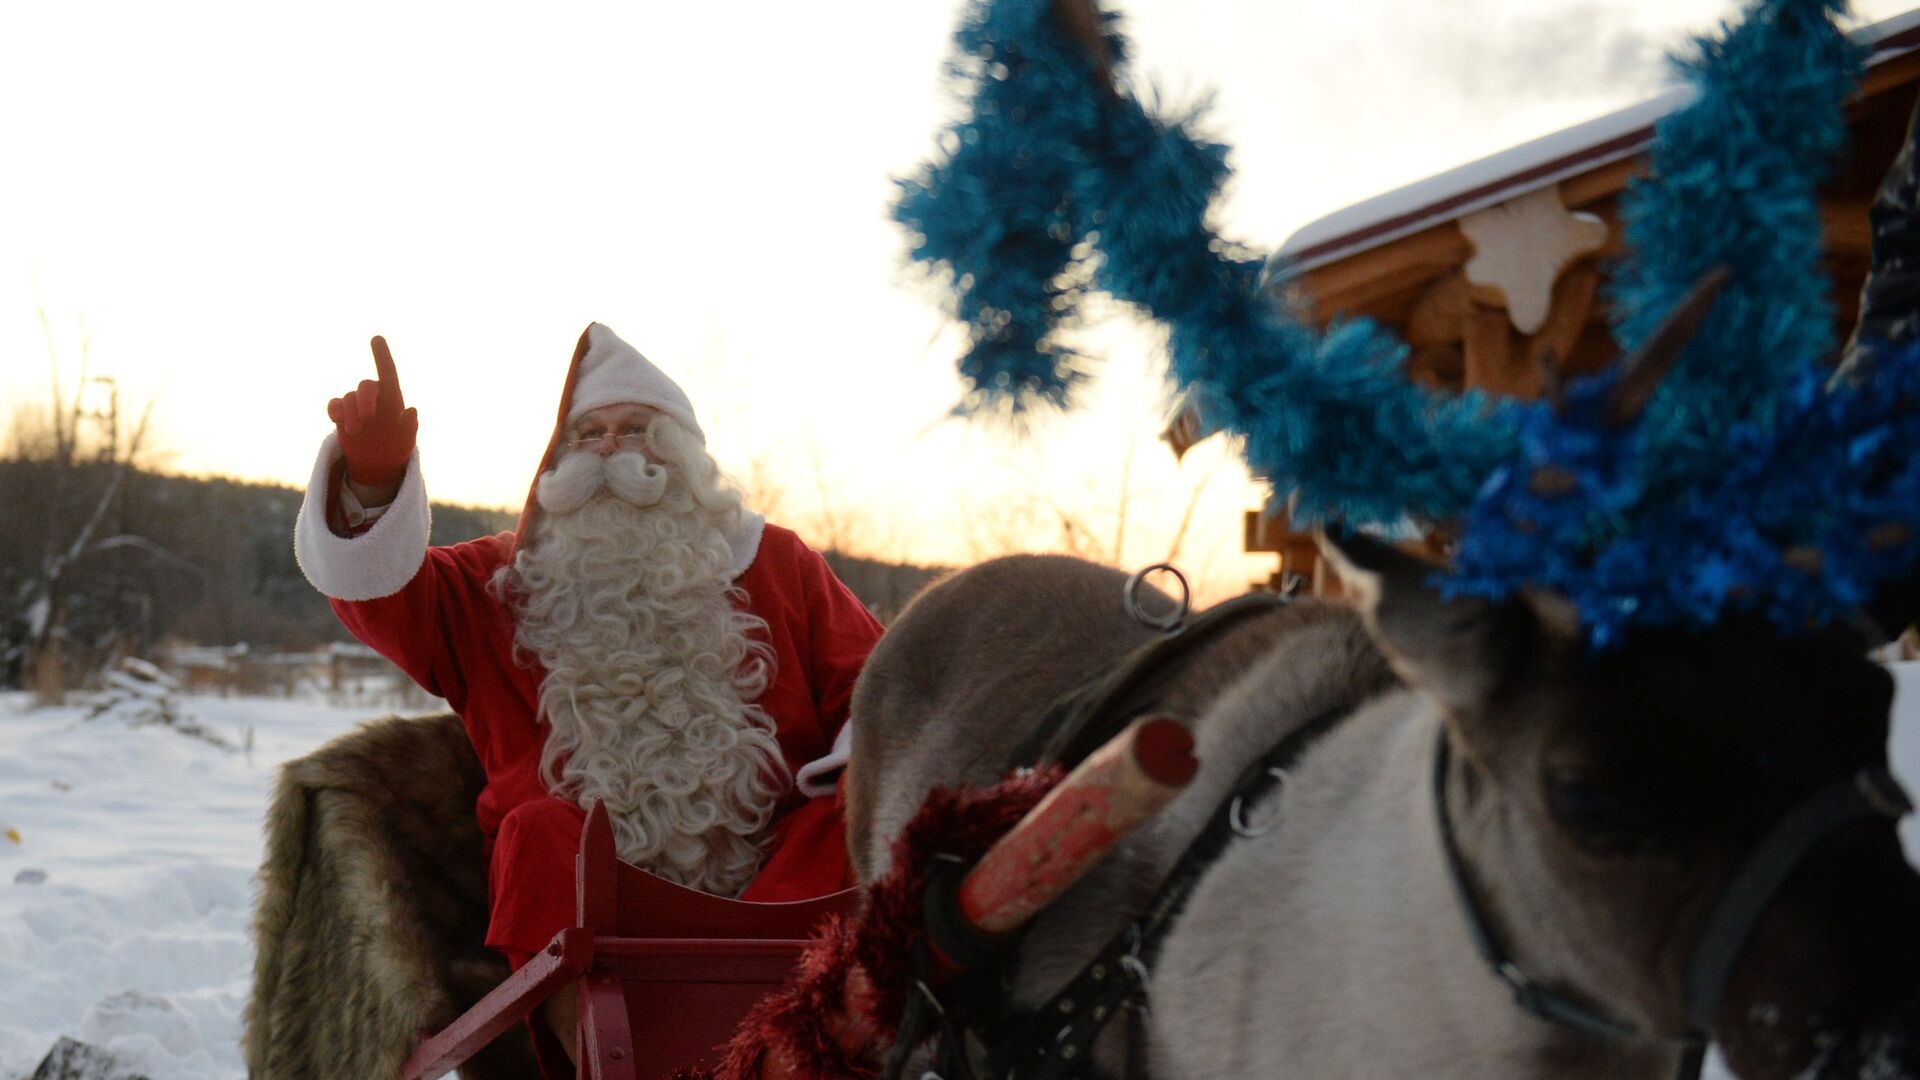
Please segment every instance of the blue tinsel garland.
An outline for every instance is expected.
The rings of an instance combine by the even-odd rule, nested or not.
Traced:
[[[1675,500],[1651,502],[1636,442],[1611,428],[1605,407],[1615,374],[1575,382],[1560,414],[1538,404],[1524,407],[1518,460],[1496,471],[1467,519],[1445,585],[1453,593],[1501,598],[1521,584],[1550,589],[1576,604],[1594,647],[1615,645],[1634,625],[1712,625],[1727,611],[1759,611],[1792,632],[1851,614],[1871,599],[1875,585],[1912,567],[1920,544],[1920,345],[1889,351],[1852,382],[1828,392],[1824,365],[1810,364],[1793,374],[1766,422],[1736,422],[1726,434],[1727,465],[1721,473]],[[1544,473],[1561,482],[1535,484]]]
[[[1660,121],[1651,153],[1651,178],[1635,181],[1621,205],[1629,256],[1614,280],[1615,336],[1625,351],[1637,346],[1702,273],[1719,263],[1734,273],[1679,365],[1649,407],[1640,434],[1639,471],[1651,500],[1661,503],[1722,472],[1733,451],[1727,435],[1737,423],[1760,422],[1789,380],[1834,349],[1828,281],[1821,267],[1821,226],[1815,187],[1847,140],[1842,104],[1857,85],[1862,55],[1834,22],[1845,10],[1844,0],[1763,0],[1717,37],[1696,38],[1692,56],[1675,61],[1697,92],[1694,102]]]
[[[895,216],[915,234],[914,257],[947,273],[973,343],[961,366],[974,389],[969,405],[1064,402],[1088,369],[1058,341],[1089,287],[1136,304],[1168,326],[1172,375],[1193,393],[1208,424],[1244,436],[1249,465],[1306,520],[1329,515],[1357,524],[1466,517],[1462,546],[1449,588],[1490,597],[1541,584],[1573,597],[1602,646],[1636,623],[1710,624],[1728,607],[1762,608],[1790,629],[1858,603],[1870,585],[1912,559],[1911,544],[1867,548],[1860,532],[1911,520],[1917,481],[1899,461],[1920,446],[1920,426],[1885,403],[1911,400],[1920,358],[1907,353],[1872,374],[1872,390],[1821,396],[1819,359],[1832,347],[1813,187],[1846,137],[1840,106],[1856,81],[1860,55],[1834,24],[1839,0],[1759,0],[1739,25],[1697,43],[1698,57],[1683,63],[1699,95],[1660,124],[1652,182],[1637,184],[1622,207],[1634,256],[1620,274],[1615,295],[1622,346],[1636,345],[1705,269],[1724,263],[1735,274],[1679,366],[1637,425],[1623,434],[1595,426],[1604,380],[1582,384],[1565,416],[1536,405],[1427,392],[1403,378],[1404,345],[1369,321],[1338,323],[1324,335],[1275,310],[1257,286],[1258,265],[1207,227],[1207,210],[1227,171],[1225,148],[1196,135],[1198,114],[1166,119],[1095,82],[1083,51],[1052,25],[1049,0],[979,0],[959,33],[953,72],[971,94],[971,112],[944,135],[944,154],[903,185]],[[1571,493],[1546,500],[1526,480],[1547,465],[1573,477]],[[1860,478],[1871,457],[1876,481],[1835,493],[1835,477]],[[1126,45],[1103,15],[1116,66]]]

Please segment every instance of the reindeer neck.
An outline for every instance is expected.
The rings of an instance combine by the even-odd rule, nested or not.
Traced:
[[[1549,1075],[1573,1079],[1671,1076],[1671,1065],[1657,1049],[1605,1044],[1571,1034],[1519,1011],[1476,951],[1452,889],[1433,810],[1430,780],[1438,719],[1422,699],[1397,689],[1373,697],[1301,761],[1278,800],[1255,813],[1278,815],[1270,833],[1232,845],[1197,891],[1162,953],[1155,993],[1154,1040],[1169,1075],[1316,1075],[1421,1076],[1441,1080]],[[1285,1002],[1278,1011],[1247,1009],[1241,1031],[1199,1014],[1228,1001]],[[1479,849],[1492,838],[1475,831],[1468,858],[1493,858]],[[1201,1041],[1182,1032],[1207,1032]]]

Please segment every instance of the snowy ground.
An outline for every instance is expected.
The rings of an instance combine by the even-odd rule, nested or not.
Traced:
[[[79,708],[30,710],[25,694],[0,694],[0,834],[17,831],[17,844],[0,835],[0,1080],[26,1077],[61,1034],[107,1048],[153,1080],[244,1077],[236,1038],[253,968],[249,921],[262,844],[261,820],[275,768],[384,710],[262,698],[186,698],[183,704],[206,728],[236,746],[226,750],[158,726],[131,727],[109,716],[88,722]],[[252,750],[241,749],[251,725]]]
[[[384,710],[340,707],[280,699],[188,698],[183,704],[212,733],[241,747],[251,725],[252,749],[222,749],[157,726],[131,728],[109,717],[87,721],[79,708],[30,710],[27,696],[0,694],[0,1080],[24,1079],[62,1034],[105,1047],[153,1080],[237,1080],[244,1075],[236,1038],[253,967],[249,925],[265,803],[275,768]],[[1912,788],[1920,789],[1920,662],[1896,667],[1902,688],[1894,737],[1894,766]],[[1909,853],[1920,857],[1920,822],[1908,819],[1906,836]]]

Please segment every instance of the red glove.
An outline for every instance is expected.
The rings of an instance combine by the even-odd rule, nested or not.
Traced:
[[[396,485],[401,481],[414,448],[418,426],[417,410],[405,406],[392,357],[384,339],[376,335],[371,341],[378,381],[362,380],[356,390],[328,402],[328,415],[335,423],[339,443],[351,481],[370,488]]]

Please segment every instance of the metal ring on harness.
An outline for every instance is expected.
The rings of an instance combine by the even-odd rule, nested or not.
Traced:
[[[1143,568],[1130,576],[1123,590],[1123,605],[1128,616],[1143,626],[1163,632],[1171,632],[1180,628],[1185,622],[1190,610],[1191,594],[1189,583],[1183,574],[1171,564],[1162,562]],[[1163,571],[1172,575],[1179,582],[1180,594],[1175,609],[1168,614],[1156,616],[1146,612],[1140,604],[1139,588],[1147,576],[1157,571]]]
[[[1128,951],[1119,957],[1119,965],[1126,976],[1143,989],[1151,978],[1151,973],[1141,956],[1145,946],[1145,938],[1140,924],[1137,920],[1128,927]]]
[[[1244,838],[1253,838],[1263,835],[1272,829],[1277,822],[1277,817],[1263,826],[1251,826],[1246,819],[1246,796],[1243,794],[1234,796],[1228,815],[1228,825],[1235,834]],[[1285,768],[1271,767],[1266,770],[1266,774],[1277,785],[1283,787],[1291,777]]]

